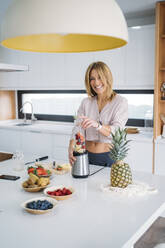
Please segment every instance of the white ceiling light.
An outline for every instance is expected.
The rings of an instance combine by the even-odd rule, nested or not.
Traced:
[[[1,35],[1,44],[6,47],[18,50],[38,52],[83,52],[105,50],[117,48],[127,44],[128,38],[127,24],[120,8],[114,0],[14,0],[7,11],[2,24]]]

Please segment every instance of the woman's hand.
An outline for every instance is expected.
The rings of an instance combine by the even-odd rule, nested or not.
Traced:
[[[98,122],[89,118],[85,116],[80,116],[81,120],[82,118],[81,127],[84,129],[88,129],[86,128],[92,127],[97,128],[98,126]]]
[[[73,155],[74,148],[73,143],[74,142],[71,142],[68,149],[68,155],[70,164],[73,165],[76,160],[76,159]]]

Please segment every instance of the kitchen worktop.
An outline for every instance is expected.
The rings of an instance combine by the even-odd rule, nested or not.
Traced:
[[[51,185],[60,185],[71,186],[75,189],[75,193],[70,199],[58,203],[57,207],[52,212],[42,215],[33,215],[28,213],[20,207],[21,203],[32,198],[43,196],[43,192],[32,193],[26,192],[22,189],[21,184],[27,177],[26,171],[17,172],[12,169],[12,161],[8,160],[0,163],[0,174],[8,174],[21,176],[21,179],[14,181],[0,180],[0,193],[1,197],[0,206],[0,224],[1,246],[7,248],[15,247],[20,248],[38,247],[43,248],[47,247],[74,248],[80,248],[91,247],[98,248],[102,247],[106,248],[110,247],[115,248],[130,248],[165,209],[164,196],[165,185],[164,184],[164,177],[160,176],[156,176],[146,173],[133,173],[133,180],[145,182],[157,188],[159,193],[133,198],[125,198],[113,195],[101,191],[100,185],[109,183],[110,168],[105,168],[98,173],[85,179],[74,179],[70,174],[60,175],[54,175],[51,181]],[[97,166],[91,165],[92,170],[98,168]]]
[[[25,131],[32,131],[30,132],[36,131],[46,133],[52,133],[69,134],[70,136],[73,127],[73,123],[62,122],[44,121],[35,121],[32,125],[22,126],[16,126],[16,124],[23,123],[23,120],[19,119],[16,119],[14,120],[0,121],[0,128],[16,130]],[[30,123],[30,120],[28,120],[27,123]]]
[[[1,121],[0,122],[0,129],[10,129],[15,130],[26,131],[35,132],[35,131],[43,133],[52,133],[65,134],[69,135],[71,134],[74,123],[63,122],[47,121],[38,121],[34,122],[34,124],[26,126],[17,126],[14,124],[22,123],[23,121],[24,120],[16,119],[15,120]],[[146,128],[140,128],[140,133],[134,134],[128,134],[128,139],[139,141],[150,142],[152,142],[153,138],[153,132],[151,131],[146,132],[145,129]],[[29,123],[31,122],[29,121],[28,121]]]

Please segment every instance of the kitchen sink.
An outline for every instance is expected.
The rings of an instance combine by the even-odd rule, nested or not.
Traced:
[[[28,126],[33,124],[30,123],[17,123],[19,124],[15,124],[15,126]]]

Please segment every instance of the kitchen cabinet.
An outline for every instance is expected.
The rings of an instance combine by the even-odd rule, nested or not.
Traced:
[[[0,129],[0,151],[10,152],[12,153],[16,151],[20,151],[21,150],[21,146],[20,131],[13,130],[7,129]]]
[[[125,61],[126,73],[126,78],[125,85],[127,89],[154,89],[154,76],[155,48],[155,25],[147,25],[149,26],[144,26],[134,29],[136,28],[129,28],[129,42],[127,46],[126,47],[126,57]]]
[[[137,29],[129,27],[128,29],[129,37],[129,41],[127,45],[123,47],[113,50],[95,53],[94,57],[96,61],[100,60],[105,62],[109,66],[111,70],[113,75],[114,89],[154,89],[154,61],[155,51],[154,53],[155,47],[155,25],[145,25],[147,26],[142,26]]]
[[[25,154],[30,157],[31,156],[37,158],[37,157],[46,156],[46,155],[51,156],[51,150],[52,146],[51,141],[51,134],[43,133],[42,133],[38,131],[22,131],[21,130],[20,135],[21,151]]]
[[[64,80],[65,84],[64,88],[73,89],[85,89],[85,73],[87,68],[94,60],[93,54],[92,52],[90,53],[78,53],[68,54],[70,53],[63,55],[65,56],[64,73]]]
[[[29,130],[25,131],[21,130],[22,131],[7,129],[0,129],[0,151],[10,152],[15,153],[13,152],[19,151],[23,152],[25,156],[29,158],[31,157],[35,158],[43,156],[48,156],[58,162],[63,161],[67,163],[68,161],[68,148],[70,137],[70,135],[59,134],[53,133],[46,133],[38,131]]]
[[[58,162],[63,161],[67,163],[68,161],[68,147],[72,128],[73,124],[61,125],[52,123],[38,124],[38,129],[36,124],[32,127],[17,127],[9,122],[5,124],[5,122],[1,122],[0,133],[0,140],[5,142],[0,142],[0,150],[10,152],[14,152],[18,150],[22,151],[26,156],[31,157],[38,157],[47,155],[54,160]],[[141,131],[139,134],[128,134],[126,139],[131,140],[129,144],[130,149],[128,155],[125,159],[125,162],[128,162],[132,170],[147,172],[152,173],[153,146],[153,136],[152,132]],[[161,151],[163,157],[163,148]],[[143,154],[145,150],[145,155]]]
[[[114,89],[118,89],[125,88],[126,78],[125,79],[126,74],[125,72],[126,68],[125,68],[126,50],[126,46],[112,50],[100,52],[96,52],[94,55],[94,61],[102,61],[108,65],[112,73],[113,77],[113,87]]]
[[[52,137],[52,156],[54,160],[58,162],[59,161],[69,162],[68,161],[68,148],[70,137],[70,135],[57,134],[53,134]]]
[[[125,162],[128,162],[132,170],[152,173],[152,164],[153,144],[152,140],[132,140],[130,143],[130,150],[129,150],[127,158],[126,157]],[[144,153],[145,151],[145,155]],[[129,140],[129,137],[128,138]]]
[[[165,139],[161,138],[159,138],[155,140],[155,174],[160,175],[165,175],[165,159],[164,155],[165,151]]]

